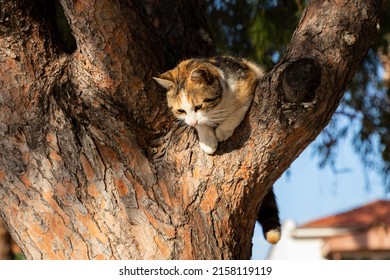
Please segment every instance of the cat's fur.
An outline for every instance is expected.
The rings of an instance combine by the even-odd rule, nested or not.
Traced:
[[[219,142],[226,140],[232,135],[235,129],[242,121],[251,103],[256,84],[258,80],[263,74],[262,69],[255,65],[255,64],[244,59],[238,59],[231,57],[217,57],[209,59],[191,59],[183,61],[173,69],[160,75],[155,80],[161,85],[167,89],[167,97],[168,105],[177,118],[183,120],[189,125],[194,127],[197,131],[201,149],[208,154],[213,154],[216,150]]]
[[[254,63],[245,59],[225,56],[206,59],[191,59],[181,62],[174,68],[154,78],[157,82],[167,90],[167,99],[168,105],[176,117],[197,130],[200,148],[208,154],[213,154],[217,149],[218,143],[227,140],[242,121],[252,101],[257,83],[264,74],[262,69]],[[262,224],[265,237],[271,243],[276,243],[280,238],[280,227],[278,211],[273,190],[265,198],[259,211],[259,220]]]

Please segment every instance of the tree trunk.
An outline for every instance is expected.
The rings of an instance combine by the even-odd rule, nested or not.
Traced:
[[[251,242],[257,211],[263,198],[283,172],[326,125],[337,107],[345,88],[374,39],[383,3],[379,0],[341,1],[310,1],[292,38],[290,46],[280,63],[259,83],[250,113],[231,138],[219,146],[216,155],[208,156],[199,149],[195,132],[189,127],[178,125],[166,106],[165,98],[151,77],[172,67],[182,58],[212,55],[214,50],[201,5],[197,0],[177,2],[172,0],[124,1],[60,1],[77,43],[77,49],[71,54],[63,52],[52,18],[47,11],[51,1],[0,1],[0,199],[0,212],[13,237],[29,259],[248,259],[251,255]]]
[[[12,251],[11,246],[12,240],[10,235],[7,229],[3,223],[1,219],[0,220],[0,260],[7,260],[12,259]]]

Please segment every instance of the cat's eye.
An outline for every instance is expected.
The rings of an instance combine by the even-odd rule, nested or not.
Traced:
[[[209,98],[204,100],[204,102],[209,103],[217,100],[219,97],[215,97],[217,98]]]
[[[194,107],[195,112],[196,112],[202,108],[202,105],[198,105]]]
[[[186,113],[185,110],[181,109],[179,109],[176,111],[180,114],[182,114]]]

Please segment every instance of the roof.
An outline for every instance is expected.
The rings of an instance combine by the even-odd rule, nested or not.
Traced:
[[[299,227],[300,229],[313,228],[365,228],[381,224],[386,225],[390,225],[390,200],[378,200],[357,208],[331,216],[326,217],[308,222]]]

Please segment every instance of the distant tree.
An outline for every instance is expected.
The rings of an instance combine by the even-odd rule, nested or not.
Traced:
[[[185,57],[213,55],[215,51],[204,13],[203,1],[148,0],[144,1],[89,1],[59,0],[74,37],[73,45],[63,34],[67,32],[57,20],[58,6],[47,0],[0,0],[0,213],[7,228],[28,259],[247,259],[251,257],[252,236],[258,208],[273,184],[296,158],[329,122],[360,63],[374,40],[384,2],[372,0],[340,1],[311,1],[302,14],[301,20],[280,60],[258,85],[252,107],[247,117],[230,140],[220,144],[216,156],[206,156],[198,147],[195,132],[187,127],[178,125],[167,107],[164,96],[151,77],[172,67]]]
[[[320,166],[330,165],[337,170],[336,164],[339,142],[348,135],[352,135],[354,149],[361,157],[363,163],[369,168],[379,172],[383,177],[386,189],[390,191],[390,98],[389,94],[390,78],[390,56],[388,50],[388,46],[390,35],[390,5],[383,10],[383,15],[378,35],[368,54],[355,75],[344,96],[331,122],[319,137],[320,141],[315,150],[320,156]],[[288,45],[295,28],[298,23],[307,1],[303,0],[287,1],[253,0],[233,1],[208,0],[208,10],[217,48],[222,53],[249,56],[258,61],[264,66],[270,69],[280,60]],[[384,76],[379,70],[382,65],[384,69]]]

